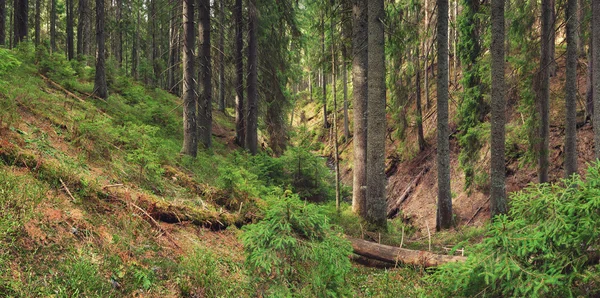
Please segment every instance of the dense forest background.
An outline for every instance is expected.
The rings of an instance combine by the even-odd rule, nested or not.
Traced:
[[[0,296],[119,297],[123,296],[246,297],[348,297],[599,296],[600,202],[600,130],[594,128],[600,117],[600,23],[600,2],[587,0],[245,0],[0,0]]]

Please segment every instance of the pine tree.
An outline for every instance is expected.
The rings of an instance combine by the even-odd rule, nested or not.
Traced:
[[[384,36],[383,22],[385,15],[384,0],[368,0],[368,102],[367,141],[368,145],[367,154],[367,221],[379,228],[385,229],[387,222],[386,178],[385,167],[386,103],[385,69]]]
[[[437,123],[437,162],[438,194],[436,225],[436,230],[447,229],[452,226],[452,201],[450,185],[450,159],[449,140],[448,117],[448,45],[447,47],[448,39],[448,0],[437,0],[438,13],[437,20],[437,52],[438,62],[437,85],[437,114],[438,118]]]
[[[251,154],[255,155],[258,150],[258,136],[257,132],[258,120],[258,58],[258,13],[256,5],[256,0],[248,0],[249,15],[248,28],[248,84],[247,88],[248,108],[246,126],[246,149],[250,151]]]
[[[353,148],[354,157],[353,166],[353,195],[352,206],[353,212],[366,219],[366,189],[367,171],[366,173],[367,159],[367,117],[368,95],[367,73],[368,69],[368,36],[367,0],[354,0],[353,5],[353,62],[352,66],[353,102],[354,131]]]
[[[184,36],[183,57],[183,101],[183,113],[184,137],[182,153],[196,158],[197,151],[196,114],[196,102],[194,92],[194,57],[193,53],[195,36],[194,31],[194,0],[183,0],[183,31]]]
[[[577,0],[567,0],[566,17],[567,53],[565,91],[566,111],[565,146],[565,158],[564,163],[565,173],[565,177],[569,177],[577,172],[577,133],[576,124],[577,70],[578,42],[577,29],[578,25],[576,16],[578,3]]]
[[[507,212],[505,181],[505,116],[506,111],[505,86],[505,73],[504,41],[505,35],[504,4],[504,0],[494,0],[491,7],[492,35],[491,53],[492,57],[492,63],[491,67],[492,71],[491,110],[491,161],[490,194],[490,202],[491,216],[502,214]]]
[[[240,146],[245,146],[245,118],[244,92],[244,81],[243,58],[242,54],[243,48],[243,31],[242,8],[242,0],[235,0],[233,15],[235,26],[235,44],[234,55],[236,75],[235,84],[235,88],[236,96],[235,101],[236,135],[236,143]]]
[[[197,118],[199,141],[206,148],[212,147],[212,78],[211,55],[211,43],[210,0],[198,0],[199,22],[198,21],[199,51],[199,68],[198,75],[199,91]]]
[[[94,94],[101,98],[107,98],[108,94],[106,77],[105,60],[106,53],[105,52],[105,17],[104,0],[96,0],[96,39],[97,47],[96,62],[96,66],[94,88]]]
[[[541,11],[542,11],[541,20],[541,53],[540,64],[538,72],[538,82],[537,99],[539,107],[540,120],[539,129],[539,138],[538,149],[539,154],[538,175],[540,183],[548,182],[549,154],[549,98],[550,94],[549,85],[549,68],[551,64],[550,50],[551,36],[551,17],[552,11],[551,0],[542,0]]]

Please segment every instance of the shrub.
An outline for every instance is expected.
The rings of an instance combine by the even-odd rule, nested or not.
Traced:
[[[335,297],[349,295],[346,285],[346,276],[351,268],[349,257],[352,251],[349,242],[343,238],[341,229],[331,225],[326,217],[316,205],[303,203],[295,196],[282,198],[267,210],[264,220],[256,224],[245,226],[242,238],[246,253],[246,264],[259,293],[269,296],[285,296],[296,295],[302,297],[314,296],[321,297]]]
[[[513,195],[508,215],[497,216],[489,229],[486,239],[472,249],[473,253],[466,262],[447,264],[443,266],[427,279],[447,296],[490,296],[553,297],[594,296],[600,294],[600,268],[594,259],[600,247],[600,197],[600,162],[588,169],[586,180],[577,177],[552,185],[547,184],[533,185]]]

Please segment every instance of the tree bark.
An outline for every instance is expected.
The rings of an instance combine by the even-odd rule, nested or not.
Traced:
[[[347,142],[350,138],[349,124],[348,113],[348,100],[347,96],[348,90],[347,64],[347,52],[345,44],[342,41],[342,46],[341,50],[342,54],[342,63],[341,67],[342,69],[343,91],[343,102],[344,124],[344,138]]]
[[[219,75],[219,82],[218,86],[219,90],[218,95],[218,103],[219,111],[223,113],[225,112],[225,49],[225,11],[224,13],[225,6],[224,4],[225,0],[219,0],[219,36],[218,53]]]
[[[330,0],[331,13],[330,14],[330,30],[332,62],[332,95],[334,108],[333,111],[333,139],[334,145],[335,179],[335,187],[336,209],[339,213],[340,209],[340,182],[339,159],[338,138],[337,107],[336,80],[336,67],[337,69],[336,60],[335,35],[335,24],[334,13],[333,9],[335,6],[335,0]]]
[[[198,81],[201,85],[199,94],[197,118],[199,141],[206,149],[211,148],[212,144],[212,83],[211,50],[211,43],[210,4],[210,0],[198,0],[199,21],[198,26],[199,46],[199,62]]]
[[[183,75],[183,115],[184,137],[182,153],[194,157],[197,155],[197,139],[196,108],[197,104],[195,98],[194,91],[194,53],[193,55],[195,34],[194,33],[194,0],[183,0],[183,18],[184,36],[183,59],[184,68]]]
[[[552,11],[551,0],[542,0],[541,11],[542,11],[541,20],[542,27],[541,36],[541,51],[540,66],[538,74],[539,84],[539,89],[537,93],[539,109],[540,119],[539,135],[540,139],[538,143],[539,151],[539,167],[538,174],[540,183],[548,182],[549,154],[549,97],[550,93],[549,88],[549,80],[551,60],[550,54],[551,32],[551,17]]]
[[[28,32],[28,0],[14,0],[14,38],[13,45],[15,46],[26,39]]]
[[[34,31],[35,29],[34,36],[34,43],[36,46],[40,44],[41,26],[41,5],[42,1],[40,0],[36,0],[35,3],[35,10]]]
[[[50,36],[51,52],[56,52],[56,1],[58,0],[50,0],[51,2],[50,23]],[[98,9],[95,10],[98,11]]]
[[[505,182],[505,116],[506,112],[505,85],[504,45],[505,31],[504,9],[505,1],[492,1],[491,13],[492,15],[492,35],[491,54],[492,58],[491,73],[492,86],[491,95],[491,163],[490,188],[490,205],[492,219],[495,215],[507,213],[507,208]]]
[[[578,168],[577,161],[577,141],[576,137],[577,133],[576,125],[577,85],[577,59],[578,55],[577,14],[577,0],[567,0],[566,18],[567,22],[566,28],[567,50],[566,73],[565,89],[566,113],[565,148],[565,158],[564,162],[565,174],[567,178],[576,173]]]
[[[86,55],[86,56],[91,54],[91,44],[90,40],[91,32],[91,10],[89,0],[79,0],[79,4],[78,13],[79,13],[77,30],[77,54],[80,55]]]
[[[258,13],[256,5],[256,0],[248,0],[248,10],[249,14],[248,29],[248,34],[249,38],[248,43],[248,84],[247,88],[248,104],[248,114],[246,125],[246,148],[253,155],[257,154],[258,148],[257,124],[258,120],[258,64],[258,42],[257,38],[258,24]]]
[[[467,257],[459,256],[440,255],[425,251],[412,250],[380,244],[356,238],[346,237],[351,243],[354,253],[365,257],[393,264],[402,263],[409,265],[415,265],[425,267],[434,267],[451,262],[464,262]]]
[[[6,15],[7,13],[6,0],[0,0],[0,45],[5,45],[6,39]]]
[[[592,48],[593,72],[592,76],[594,112],[593,115],[594,134],[595,152],[595,158],[600,159],[600,92],[597,91],[600,90],[600,1],[592,1],[592,35],[593,41]]]
[[[384,5],[384,0],[369,0],[368,7],[368,101],[367,141],[369,145],[367,152],[367,221],[379,228],[385,229],[387,222],[386,184],[385,165],[386,106],[385,66],[384,37],[383,21],[385,16]]]
[[[329,123],[327,117],[327,81],[325,73],[325,64],[324,62],[321,68],[322,74],[321,78],[322,80],[323,109],[323,128],[329,128]],[[325,48],[325,22],[323,14],[321,17],[321,47],[322,59],[325,60],[326,53]]]
[[[437,22],[437,51],[438,61],[437,84],[437,113],[438,117],[437,124],[437,161],[438,195],[436,225],[436,230],[447,229],[452,226],[452,201],[450,183],[450,159],[449,140],[448,117],[448,70],[447,59],[448,55],[447,38],[448,16],[448,0],[437,0],[438,11]]]
[[[415,48],[416,48],[416,52],[414,58],[415,70],[416,92],[415,96],[416,100],[416,109],[417,117],[416,121],[417,127],[418,147],[420,152],[424,150],[426,146],[423,129],[422,120],[423,120],[422,113],[421,95],[421,91],[420,68],[420,57],[419,44],[417,44]],[[416,23],[419,24],[420,22],[420,11],[416,11]]]
[[[73,6],[73,0],[66,0],[66,8],[67,18],[66,22],[67,40],[67,59],[71,61],[74,57],[74,32],[73,25],[74,27]]]
[[[354,0],[353,7],[353,63],[352,67],[353,93],[353,109],[354,125],[353,129],[354,133],[353,148],[354,157],[353,166],[353,193],[352,208],[354,213],[366,219],[367,201],[366,202],[367,176],[366,168],[367,164],[367,151],[368,147],[367,138],[368,133],[367,126],[368,86],[367,82],[368,74],[368,14],[367,0]]]
[[[108,95],[106,76],[105,63],[105,21],[104,0],[96,0],[96,41],[97,45],[96,62],[96,67],[94,89],[94,94],[101,98],[106,99]]]
[[[236,74],[235,88],[236,96],[235,101],[236,109],[235,113],[236,123],[236,143],[240,146],[245,146],[245,120],[244,89],[244,81],[243,58],[242,54],[243,50],[243,31],[242,8],[242,0],[235,0],[235,4],[233,14],[235,25],[235,50],[234,54]]]

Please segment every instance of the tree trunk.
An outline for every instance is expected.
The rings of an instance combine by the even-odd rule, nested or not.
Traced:
[[[7,14],[6,0],[0,0],[0,45],[5,45],[6,39],[6,12]]]
[[[586,104],[585,111],[586,115],[586,120],[593,120],[594,111],[593,82],[593,66],[594,62],[593,55],[593,34],[594,33],[590,32],[589,37],[589,45],[587,53],[587,58],[588,64],[587,64],[586,87]]]
[[[428,41],[429,37],[430,19],[428,6],[429,0],[424,0],[425,20],[426,35],[424,43],[425,44],[424,67],[424,88],[425,93],[426,109],[429,110],[431,106],[430,102],[429,87],[429,54],[431,49]]]
[[[199,62],[198,81],[200,85],[197,116],[198,132],[198,141],[207,149],[212,146],[212,108],[212,80],[211,76],[212,72],[211,61],[211,44],[210,37],[211,33],[210,14],[210,0],[198,0],[199,21],[198,24]]]
[[[342,56],[342,69],[343,91],[343,102],[344,124],[344,138],[347,142],[350,138],[349,124],[348,113],[348,100],[347,96],[348,90],[347,64],[347,52],[346,47],[344,43],[342,43],[342,50],[341,48]]]
[[[74,32],[73,25],[74,27],[73,6],[73,0],[66,0],[66,8],[67,18],[66,22],[67,40],[67,59],[71,61],[74,57]]]
[[[13,44],[16,46],[19,42],[25,41],[28,33],[28,0],[14,0],[14,18],[15,16],[14,23],[14,40]]]
[[[131,73],[135,80],[139,79],[138,67],[139,63],[139,55],[140,49],[139,51],[140,43],[140,24],[141,20],[140,11],[138,8],[137,13],[137,18],[136,27],[133,39],[132,48],[132,66]],[[194,0],[189,0],[192,1]],[[195,111],[194,114],[195,116]]]
[[[565,176],[567,178],[576,173],[578,168],[577,161],[577,141],[576,137],[577,133],[576,123],[577,89],[577,69],[578,43],[577,26],[578,28],[577,17],[578,5],[577,0],[567,0],[566,18],[567,22],[566,28],[567,50],[566,75],[565,87],[566,115],[565,144],[565,158],[564,162]]]
[[[540,140],[538,145],[539,149],[539,169],[538,174],[540,183],[548,182],[549,152],[549,80],[551,60],[550,53],[550,46],[552,34],[551,21],[551,16],[553,8],[551,5],[551,0],[542,0],[541,11],[542,11],[541,22],[541,55],[539,73],[539,89],[537,93],[540,118],[540,128],[539,132]]]
[[[34,38],[34,42],[36,46],[40,44],[41,26],[41,0],[36,0],[35,3],[35,14],[34,27],[35,32],[34,33],[35,37]]]
[[[105,62],[105,21],[104,0],[96,0],[96,41],[97,45],[96,62],[96,67],[94,89],[93,93],[99,97],[104,99],[108,97],[107,83],[106,79]]]
[[[423,120],[422,114],[421,99],[421,85],[420,87],[421,82],[420,77],[419,58],[419,47],[417,44],[416,48],[415,63],[418,66],[415,68],[416,76],[416,111],[417,115],[416,119],[417,129],[418,144],[419,152],[425,150],[426,145],[424,137],[423,126],[422,120]]]
[[[123,60],[122,47],[123,49],[123,32],[125,29],[123,25],[122,11],[123,7],[123,0],[116,0],[116,14],[115,18],[116,26],[116,40],[114,43],[114,56],[116,61],[119,68],[122,66]]]
[[[549,72],[550,77],[556,76],[557,69],[558,67],[557,63],[555,59],[556,37],[556,9],[555,0],[550,0],[551,11],[550,20],[550,29],[549,52],[549,57],[550,61]]]
[[[249,15],[248,26],[248,84],[247,88],[248,104],[248,116],[246,126],[246,148],[253,156],[258,152],[258,138],[257,134],[258,110],[258,58],[258,42],[257,38],[258,24],[258,13],[256,5],[256,0],[248,0],[248,9]]]
[[[56,47],[56,1],[58,0],[50,0],[51,2],[50,23],[50,36],[51,52],[56,52],[57,48]],[[98,2],[98,0],[95,1]],[[98,9],[95,10],[98,11]]]
[[[219,81],[218,86],[219,90],[218,95],[218,101],[219,111],[223,113],[225,112],[225,52],[224,54],[225,48],[225,12],[224,14],[225,5],[224,4],[225,0],[219,0],[219,36],[218,53],[219,75]]]
[[[437,124],[437,161],[438,195],[436,225],[436,230],[447,229],[452,226],[452,201],[450,183],[450,159],[449,140],[448,117],[448,70],[447,59],[448,55],[447,44],[448,10],[448,0],[437,0],[438,13],[437,20],[437,51],[438,61],[437,84],[437,113],[438,117]]]
[[[194,78],[194,41],[195,37],[194,30],[194,0],[183,0],[183,19],[184,35],[183,58],[184,69],[183,74],[183,115],[184,137],[182,153],[194,157],[197,155],[196,111],[197,104],[195,99]]]
[[[327,82],[325,72],[325,63],[323,63],[322,68],[322,77],[321,75],[322,83],[323,106],[323,127],[327,129],[329,125],[327,117]],[[324,60],[326,55],[325,46],[325,22],[323,14],[321,17],[321,47],[322,59]]]
[[[243,58],[242,54],[243,50],[243,31],[242,8],[242,0],[235,0],[235,4],[233,14],[235,26],[235,50],[234,54],[236,74],[235,90],[236,94],[235,102],[236,108],[235,114],[236,122],[236,143],[240,146],[245,146],[245,119],[244,96],[244,81]]]
[[[384,0],[369,0],[368,5],[368,101],[367,141],[369,145],[367,152],[367,221],[381,229],[385,229],[387,222],[386,180],[385,165],[386,105],[384,35],[383,21],[385,17]]]
[[[367,201],[367,177],[366,167],[367,165],[367,123],[368,89],[367,79],[368,69],[368,13],[367,0],[354,0],[353,7],[353,63],[352,67],[353,91],[353,111],[354,123],[353,129],[354,133],[353,148],[354,157],[353,166],[353,195],[352,208],[354,213],[366,219]]]
[[[592,78],[594,111],[593,116],[594,133],[595,153],[595,158],[600,159],[600,92],[597,91],[600,90],[600,1],[592,1],[592,34],[593,42],[592,46],[593,74]]]
[[[335,20],[334,16],[333,7],[335,7],[335,0],[330,0],[331,13],[330,14],[330,36],[331,40],[332,68],[332,95],[334,108],[333,111],[333,141],[334,145],[335,179],[335,187],[336,209],[339,213],[340,210],[340,180],[339,161],[338,138],[337,107],[336,80],[336,67],[337,69],[336,60],[335,35]]]
[[[177,84],[176,73],[177,65],[176,60],[178,49],[177,50],[178,40],[178,34],[179,28],[177,20],[177,9],[179,2],[176,0],[171,2],[173,9],[170,10],[169,33],[169,55],[168,60],[167,81],[168,91],[172,93],[177,94],[178,93],[177,88],[178,82]]]
[[[412,250],[380,244],[356,238],[346,237],[351,243],[354,253],[365,257],[393,264],[402,263],[408,265],[413,265],[425,267],[434,267],[451,262],[464,262],[467,257],[459,256],[440,255],[425,251]]]
[[[89,0],[79,0],[79,5],[78,12],[79,14],[77,30],[77,51],[78,55],[86,55],[86,56],[91,54],[91,44],[90,40],[91,32],[91,10]]]
[[[492,82],[491,99],[491,163],[490,188],[490,206],[492,219],[495,215],[507,213],[507,208],[505,182],[505,121],[506,108],[505,89],[504,40],[505,36],[504,1],[493,1],[491,9],[492,19],[492,39],[491,50],[492,62],[491,69],[492,73],[491,78]]]

